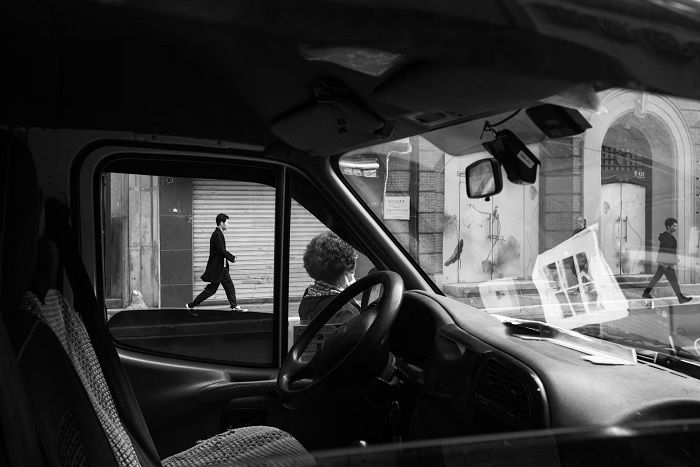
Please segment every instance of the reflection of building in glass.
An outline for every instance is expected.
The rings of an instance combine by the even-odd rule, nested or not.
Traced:
[[[616,274],[652,273],[654,269],[658,235],[663,229],[663,220],[668,217],[676,217],[683,227],[678,233],[679,251],[684,252],[679,267],[682,276],[681,281],[695,281],[698,269],[695,263],[695,253],[698,222],[694,201],[697,182],[694,175],[695,166],[698,160],[697,135],[699,107],[697,103],[639,92],[612,90],[604,94],[602,104],[608,111],[591,116],[593,128],[584,134],[583,196],[585,217],[594,222],[600,222],[601,247],[608,263]],[[600,161],[594,150],[600,147],[602,152]]]
[[[453,201],[445,201],[445,153],[422,137],[413,137],[381,144],[346,154],[341,161],[341,169],[350,184],[356,187],[363,195],[370,208],[396,236],[401,244],[422,269],[438,282],[442,283],[443,264],[457,262],[461,253],[458,239],[446,247],[443,242],[443,224],[452,220],[445,218],[445,205]],[[386,199],[410,198],[408,219],[386,216]],[[359,167],[376,167],[377,178],[373,178],[357,171]],[[420,153],[422,164],[418,164],[417,157]]]
[[[647,216],[647,211],[654,209],[651,199],[653,191],[652,180],[653,175],[651,153],[648,144],[639,130],[631,129],[627,133],[616,124],[608,132],[601,150],[601,203],[600,242],[608,262],[615,272],[628,274],[649,272],[645,266],[645,245],[651,244],[653,229],[650,224],[651,216]],[[632,139],[636,139],[637,144],[633,144]],[[632,149],[619,149],[624,147]]]
[[[467,165],[488,154],[482,153],[459,158],[447,158],[445,182],[445,213],[460,218],[459,228],[445,229],[445,246],[452,245],[459,234],[473,252],[492,252],[488,259],[495,266],[488,270],[481,267],[484,259],[478,256],[444,268],[445,283],[470,283],[506,277],[531,278],[533,260],[538,254],[559,244],[572,236],[572,219],[585,218],[588,226],[598,223],[600,247],[614,274],[650,274],[656,266],[657,238],[666,217],[676,217],[681,227],[677,236],[681,263],[679,267],[681,282],[697,282],[700,269],[696,256],[700,203],[695,206],[695,191],[700,192],[700,183],[695,176],[695,167],[700,161],[700,105],[695,102],[633,91],[613,90],[601,94],[603,112],[587,116],[593,127],[580,135],[548,141],[530,147],[542,163],[537,182],[527,188],[505,183],[503,192],[488,201],[457,198],[461,185],[458,175]]]
[[[679,219],[678,243],[681,263],[677,269],[681,282],[697,281],[700,267],[696,262],[699,202],[697,209],[695,191],[700,192],[700,182],[695,179],[695,165],[700,162],[700,105],[694,102],[629,91],[615,90],[601,94],[604,112],[588,116],[593,127],[581,135],[548,141],[531,148],[542,164],[536,184],[525,186],[504,183],[504,191],[488,200],[466,198],[464,170],[468,164],[487,156],[486,152],[458,157],[449,156],[420,136],[382,144],[344,156],[340,169],[349,182],[368,195],[369,208],[393,231],[404,248],[438,284],[467,284],[509,278],[531,278],[535,257],[572,236],[572,219],[586,219],[588,227],[598,223],[600,246],[614,274],[649,274],[655,266],[657,237],[667,216]],[[196,286],[198,262],[204,261],[211,228],[207,206],[236,215],[239,200],[272,201],[272,192],[175,178],[115,175],[107,182],[113,195],[105,207],[107,266],[105,282],[109,306],[128,306],[131,290],[140,290],[151,307],[165,297],[161,305],[181,306]],[[269,293],[274,271],[257,267],[257,275],[233,280],[244,297]],[[410,200],[407,218],[385,219],[386,198]],[[262,237],[254,235],[233,241],[234,250],[254,251],[253,241]],[[309,279],[303,274],[290,287],[305,287]],[[246,217],[263,214],[263,209],[247,210]],[[297,227],[306,236],[307,225],[301,222]]]

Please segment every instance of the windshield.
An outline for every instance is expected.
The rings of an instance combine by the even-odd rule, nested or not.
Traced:
[[[700,275],[698,229],[700,222],[700,182],[695,170],[700,160],[700,102],[616,88],[590,96],[597,104],[576,111],[591,127],[570,136],[547,139],[528,112],[507,113],[347,153],[340,158],[340,172],[361,199],[443,293],[487,313],[542,322],[634,347],[655,359],[661,354],[700,361],[700,296]],[[539,160],[536,181],[514,183],[502,167],[503,191],[490,197],[474,198],[467,197],[465,169],[478,160],[494,157],[481,144],[494,139],[495,131],[484,131],[485,121],[500,123],[494,130],[510,129]],[[483,165],[469,176],[489,190],[493,185],[483,181]]]

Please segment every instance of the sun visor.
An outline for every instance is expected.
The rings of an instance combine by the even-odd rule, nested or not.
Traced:
[[[486,121],[493,122],[502,121],[514,112],[499,114],[476,120],[455,125],[423,134],[425,138],[441,150],[451,155],[461,156],[485,151],[482,145],[483,141],[481,137]],[[524,112],[520,112],[500,128],[508,129],[517,135],[520,140],[526,145],[536,143],[545,139],[545,135]]]
[[[290,145],[300,150],[318,154],[329,153],[341,147],[352,147],[377,138],[377,134],[383,130],[385,123],[377,116],[349,100],[335,98],[332,102],[311,104],[278,119],[271,124],[271,131],[281,139]]]

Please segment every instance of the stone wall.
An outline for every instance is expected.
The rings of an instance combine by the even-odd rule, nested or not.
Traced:
[[[574,228],[574,218],[582,214],[583,210],[582,187],[582,140],[578,137],[569,137],[543,142],[539,157],[542,165],[539,173],[541,194],[540,215],[540,252],[545,251],[557,245],[571,236]]]
[[[193,241],[192,222],[193,200],[192,179],[186,178],[160,177],[159,216],[161,228],[160,241],[160,259],[162,306],[182,307],[185,303],[192,300],[193,276]]]
[[[129,250],[128,273],[129,295],[134,298],[134,291],[140,292],[145,303],[149,307],[160,307],[160,273],[159,256],[160,228],[158,218],[158,177],[132,174],[129,178],[129,191],[128,200],[129,206],[128,229],[128,246]],[[135,306],[141,306],[138,302]]]

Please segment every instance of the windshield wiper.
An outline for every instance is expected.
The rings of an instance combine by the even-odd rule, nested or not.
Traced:
[[[674,366],[674,362],[684,367],[690,365],[691,370],[700,365],[696,355],[680,347],[673,348],[667,343],[661,342],[636,333],[627,332],[617,329],[607,329],[605,335],[605,340],[607,340],[635,348],[639,357],[644,361],[654,363],[671,368]],[[587,333],[582,328],[582,333],[591,337],[602,338],[602,337]]]
[[[503,324],[508,327],[520,332],[524,332],[539,336],[546,337],[547,328],[542,326],[541,327],[541,323],[533,321],[504,321]]]
[[[528,340],[544,340],[587,354],[583,358],[595,364],[618,365],[626,365],[637,364],[636,353],[634,348],[588,336],[577,332],[557,327],[538,321],[524,320],[505,317],[497,315],[493,315],[512,331],[513,336]]]
[[[682,357],[645,349],[638,349],[637,352],[640,360],[649,363],[653,363],[675,371],[679,372],[697,379],[700,379],[700,362],[687,359]],[[678,349],[677,352],[682,353],[694,358],[694,356],[688,352],[682,349]]]
[[[700,380],[700,362],[696,361],[696,356],[682,348],[672,349],[660,342],[646,338],[640,335],[617,330],[614,334],[608,331],[607,335],[615,340],[604,340],[597,336],[558,328],[539,321],[522,320],[493,315],[500,319],[506,327],[510,328],[515,336],[530,340],[546,340],[570,348],[594,355],[611,355],[616,358],[626,360],[629,364],[636,363],[637,358],[643,362],[656,364]],[[614,364],[614,361],[596,361],[590,360],[594,363]],[[639,343],[643,343],[647,348],[640,347]],[[675,351],[676,355],[666,353]]]
[[[580,328],[576,328],[576,332],[578,332],[589,337],[617,343],[623,345],[635,348],[639,351],[639,349],[662,352],[669,352],[673,350],[669,348],[668,344],[640,334],[622,330],[614,327],[609,327],[605,329],[604,336],[601,332],[599,325],[589,325]]]
[[[655,340],[639,334],[625,331],[618,329],[606,329],[604,340],[613,342],[635,348],[638,359],[643,362],[656,364],[698,379],[700,379],[700,362],[697,361],[697,356],[686,350],[680,347],[672,348],[666,343]],[[598,328],[590,329],[583,327],[577,331],[587,336],[600,339],[604,338],[597,334]]]

